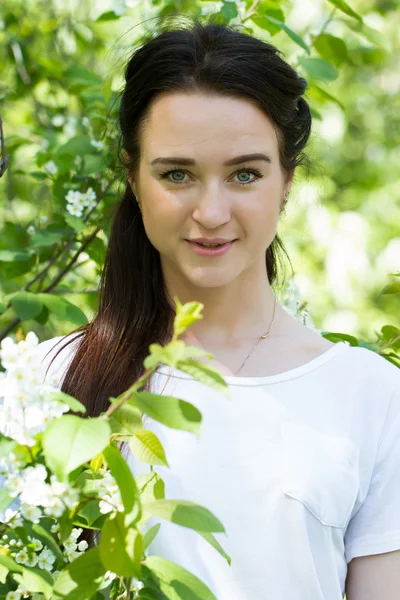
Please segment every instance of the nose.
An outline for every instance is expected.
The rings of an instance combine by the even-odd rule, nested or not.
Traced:
[[[204,196],[197,202],[193,212],[193,219],[205,228],[208,229],[216,229],[227,223],[231,220],[231,209],[229,201],[225,198],[223,193],[219,194],[214,192],[213,194],[209,194]]]

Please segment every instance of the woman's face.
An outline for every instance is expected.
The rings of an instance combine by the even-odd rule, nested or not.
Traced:
[[[277,135],[270,120],[263,112],[249,101],[214,95],[174,93],[160,96],[153,103],[141,141],[141,160],[137,177],[129,180],[141,203],[144,226],[149,240],[159,252],[166,282],[172,285],[177,281],[199,287],[216,287],[226,285],[244,275],[248,284],[250,272],[265,274],[265,252],[275,237],[281,205],[291,182],[285,176],[280,166]],[[217,250],[207,249],[192,241],[199,238],[211,241],[217,239],[230,242]],[[237,158],[249,154],[265,155],[252,158]]]

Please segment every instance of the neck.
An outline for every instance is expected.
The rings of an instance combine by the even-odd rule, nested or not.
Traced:
[[[205,288],[191,285],[186,281],[174,281],[173,285],[167,283],[167,289],[171,297],[177,296],[182,304],[192,301],[201,302],[204,306],[202,313],[203,318],[192,325],[182,337],[186,342],[200,340],[205,346],[209,343],[218,345],[235,344],[256,339],[267,332],[271,326],[269,337],[282,336],[282,329],[288,322],[288,314],[276,300],[274,321],[271,325],[274,313],[275,296],[266,273],[254,280],[246,281],[246,277],[241,277],[224,286],[212,287]]]

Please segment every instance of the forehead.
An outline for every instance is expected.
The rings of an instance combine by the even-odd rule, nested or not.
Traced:
[[[210,157],[216,153],[225,156],[240,154],[242,150],[251,151],[268,152],[272,155],[278,155],[278,141],[273,123],[263,111],[248,100],[216,95],[172,93],[159,96],[153,103],[150,109],[146,125],[143,131],[142,144],[143,153],[149,160],[160,155],[160,151],[179,150],[198,156]]]

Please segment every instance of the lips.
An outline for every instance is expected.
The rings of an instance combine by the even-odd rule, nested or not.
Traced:
[[[201,256],[208,257],[218,257],[226,254],[235,243],[235,240],[226,242],[214,247],[208,246],[204,246],[200,243],[189,240],[186,240],[190,248],[197,254]]]

